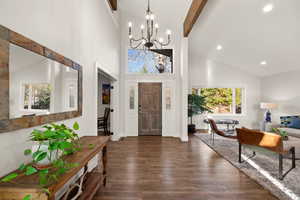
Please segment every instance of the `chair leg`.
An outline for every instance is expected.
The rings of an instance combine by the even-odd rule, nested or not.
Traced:
[[[239,163],[242,163],[242,145],[243,144],[239,143]]]
[[[284,156],[281,154],[279,154],[279,179],[282,180],[283,180],[286,175],[296,167],[296,163],[295,160],[296,162],[295,153],[295,147],[292,147],[289,151],[289,152],[288,156],[291,155],[292,157],[292,167],[285,172],[283,172],[283,162]],[[290,157],[286,157],[288,158]]]
[[[279,179],[282,180],[283,180],[283,157],[280,153],[279,155]]]
[[[106,137],[108,134],[107,128],[107,124],[106,122],[104,126],[104,131]]]
[[[296,162],[295,164],[296,159],[295,154],[295,147],[293,147],[291,148],[292,160],[292,168],[295,168],[296,166]]]

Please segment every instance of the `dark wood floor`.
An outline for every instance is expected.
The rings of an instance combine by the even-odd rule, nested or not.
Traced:
[[[107,188],[97,193],[95,200],[214,200],[234,199],[237,200],[251,199],[260,200],[271,200],[276,199],[271,194],[230,164],[197,138],[191,137],[189,143],[181,143],[178,139],[155,137],[137,137],[133,138],[127,138],[119,142],[113,142],[109,144],[109,161],[108,159],[109,176]]]

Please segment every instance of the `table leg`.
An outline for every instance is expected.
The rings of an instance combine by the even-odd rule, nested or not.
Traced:
[[[107,148],[106,144],[103,148],[102,152],[102,156],[103,170],[103,177],[104,177],[103,181],[103,185],[106,186],[107,178]]]

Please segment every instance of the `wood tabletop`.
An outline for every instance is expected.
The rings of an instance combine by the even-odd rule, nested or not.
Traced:
[[[52,195],[54,194],[64,185],[86,165],[92,158],[98,154],[107,143],[111,137],[101,136],[86,136],[79,139],[79,143],[82,145],[82,149],[74,154],[66,156],[64,160],[70,163],[75,163],[79,165],[73,168],[63,175],[59,177],[57,182],[50,184],[48,188]],[[39,185],[38,173],[33,175],[29,176],[22,175],[18,177],[12,181],[8,183],[0,183],[0,195],[2,191],[3,192],[14,191],[18,191],[22,190],[30,193],[41,192],[41,188]],[[19,171],[14,171],[17,172]]]

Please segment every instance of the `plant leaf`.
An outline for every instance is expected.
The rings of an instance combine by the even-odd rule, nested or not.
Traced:
[[[16,178],[18,175],[17,173],[13,173],[11,174],[10,174],[5,177],[1,179],[1,182],[8,182]]]
[[[68,171],[69,170],[63,167],[62,167],[57,170],[57,174],[58,176],[62,175]]]
[[[31,200],[32,196],[30,195],[28,195],[26,196],[21,200]]]
[[[79,126],[78,122],[75,122],[73,125],[73,129],[75,130],[79,130]]]
[[[51,177],[50,178],[55,181],[58,181],[58,179],[57,175],[53,174],[49,176]]]
[[[64,166],[65,164],[65,163],[62,159],[58,159],[60,160],[55,160],[57,161],[53,162],[53,166],[57,168],[60,168]]]
[[[68,163],[66,166],[67,169],[70,169],[75,168],[79,166],[79,163]]]
[[[26,166],[24,163],[20,165],[18,169],[18,170],[22,171],[25,170]]]
[[[44,152],[40,151],[39,153],[35,155],[34,160],[37,162],[44,160],[47,156],[47,152]]]
[[[72,148],[73,144],[72,146],[72,143],[66,141],[62,141],[61,143],[60,141],[59,147],[61,150],[68,149],[68,148]]]
[[[31,149],[27,149],[24,151],[24,155],[27,156],[31,154],[32,154],[32,150]]]
[[[30,176],[28,175],[36,174],[34,173],[38,172],[34,167],[30,166],[29,165],[26,169],[25,175]]]
[[[51,192],[48,190],[50,189],[44,188],[41,190],[45,193],[49,195],[51,195]]]
[[[50,143],[50,144],[48,148],[51,152],[52,151],[59,149],[59,143],[57,142],[54,142]]]
[[[48,178],[47,178],[49,171],[47,170],[43,170],[39,171],[39,184],[42,186],[44,186],[48,184]]]
[[[35,159],[35,157],[38,157],[36,156],[42,152],[43,151],[37,151],[32,154],[32,158]]]

